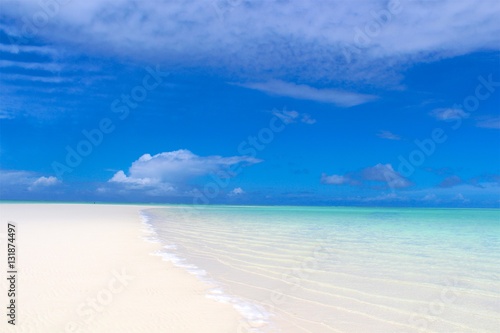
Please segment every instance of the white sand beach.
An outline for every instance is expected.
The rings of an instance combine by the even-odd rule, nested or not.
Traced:
[[[4,254],[0,258],[1,284],[1,301],[3,312],[0,328],[0,332],[35,332],[39,333],[74,332],[176,332],[196,332],[213,333],[235,332],[240,318],[231,305],[218,302],[205,297],[208,286],[189,273],[151,254],[161,246],[145,241],[139,217],[140,206],[71,204],[0,204],[0,241]],[[16,326],[8,324],[7,309],[9,283],[7,279],[7,255],[6,251],[7,225],[10,220],[16,224],[17,281],[16,286]]]

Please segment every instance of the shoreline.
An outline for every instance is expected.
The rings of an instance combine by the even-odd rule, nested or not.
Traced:
[[[16,226],[16,238],[18,274],[16,301],[16,326],[8,324],[5,314],[0,327],[1,332],[118,332],[235,332],[242,318],[230,304],[225,304],[207,297],[206,292],[210,287],[188,272],[154,254],[162,249],[161,244],[147,242],[140,216],[142,210],[162,206],[146,205],[60,204],[35,203],[0,203],[0,235],[2,242],[7,240],[7,223],[12,220]],[[1,279],[2,298],[7,305],[8,280]],[[0,270],[7,275],[7,253],[0,260]]]

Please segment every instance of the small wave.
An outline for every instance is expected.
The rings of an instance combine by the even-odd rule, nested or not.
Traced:
[[[144,240],[151,243],[159,244],[161,243],[156,232],[153,227],[148,216],[147,216],[141,212],[139,215],[140,215],[141,223],[143,227],[141,230],[146,236],[143,237]]]
[[[222,303],[227,303],[232,305],[236,309],[238,313],[244,317],[246,321],[251,327],[256,328],[261,327],[267,325],[270,315],[264,308],[255,304],[248,302],[243,301],[235,297],[230,296],[226,294],[220,289],[215,288],[209,291],[207,298],[215,300]],[[258,333],[258,330],[254,331]]]
[[[246,324],[251,327],[250,332],[258,333],[262,331],[258,330],[269,324],[270,313],[266,311],[263,307],[230,295],[224,292],[217,282],[210,278],[208,272],[190,263],[185,259],[172,252],[178,249],[175,244],[166,244],[159,250],[150,254],[152,255],[159,256],[165,261],[170,262],[175,266],[183,269],[197,277],[197,278],[211,287],[208,291],[206,297],[219,302],[229,304],[243,317]],[[147,215],[141,212],[140,214],[142,223],[145,231],[148,235],[145,240],[156,243],[162,243],[157,232],[156,232],[150,219]]]

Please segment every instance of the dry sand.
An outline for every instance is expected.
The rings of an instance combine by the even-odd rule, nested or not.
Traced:
[[[194,276],[150,253],[159,249],[161,245],[145,242],[139,215],[140,206],[71,204],[0,204],[0,248],[4,254],[0,256],[0,302],[3,313],[1,317],[0,332],[34,332],[38,333],[95,332],[149,332],[235,333],[241,318],[231,305],[214,301],[205,296],[208,286]],[[17,278],[16,287],[16,326],[8,324],[9,285],[7,270],[7,221],[13,221],[16,225]]]

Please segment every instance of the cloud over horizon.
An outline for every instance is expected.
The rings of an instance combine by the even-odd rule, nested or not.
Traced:
[[[31,171],[21,170],[0,170],[0,192],[12,192],[37,191],[44,191],[47,187],[52,187],[63,183],[59,179],[53,176],[41,176],[37,173]]]
[[[385,188],[400,189],[410,187],[412,183],[396,171],[393,168],[391,164],[380,164],[380,163],[372,167],[365,168],[358,172],[353,172],[342,175],[328,175],[323,173],[320,180],[322,184],[335,185],[342,185],[347,184],[353,186],[365,186],[377,188],[381,186]]]
[[[237,167],[248,166],[262,161],[253,157],[243,156],[222,157],[217,155],[203,157],[197,155],[186,149],[182,149],[176,151],[164,152],[154,155],[146,154],[142,155],[139,159],[133,162],[128,170],[128,175],[122,170],[118,171],[108,181],[108,183],[122,184],[131,189],[157,188],[160,187],[164,190],[169,191],[174,191],[177,186],[185,186],[187,181],[201,176],[212,175],[224,178],[229,178],[234,176]]]

